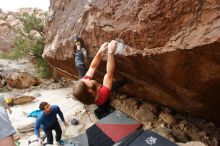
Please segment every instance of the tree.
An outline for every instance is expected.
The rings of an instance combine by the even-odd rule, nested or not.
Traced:
[[[34,10],[33,13],[29,13],[25,12],[18,16],[17,18],[22,22],[23,26],[22,28],[15,29],[16,35],[14,43],[14,47],[11,52],[7,55],[6,54],[6,58],[13,59],[18,59],[30,56],[34,56],[39,76],[45,78],[50,77],[51,75],[49,64],[42,57],[42,55],[45,44],[44,28],[45,24],[45,20],[47,15],[46,13],[42,13],[40,17],[36,10]]]

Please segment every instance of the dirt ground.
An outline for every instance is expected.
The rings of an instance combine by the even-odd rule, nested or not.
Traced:
[[[218,146],[220,138],[220,128],[211,122],[195,117],[189,115],[189,114],[176,111],[167,107],[141,100],[134,97],[130,97],[119,92],[116,94],[112,94],[111,99],[111,105],[124,112],[143,124],[143,129],[149,129],[156,132],[182,146],[183,143],[192,142],[198,142],[202,145],[193,144],[197,146]],[[47,80],[43,80],[41,85],[22,90],[14,89],[10,88],[4,92],[0,92],[6,97],[10,97],[18,95],[30,95],[37,98],[33,102],[14,106],[12,108],[12,114],[10,115],[10,119],[13,125],[16,129],[23,124],[24,128],[27,124],[29,127],[27,131],[23,130],[17,131],[16,135],[20,137],[19,141],[21,146],[28,146],[28,140],[34,135],[33,130],[34,119],[27,118],[27,116],[32,110],[37,110],[40,102],[45,100],[51,104],[59,105],[68,123],[74,118],[79,119],[79,125],[74,127],[70,123],[68,127],[66,127],[61,123],[63,131],[63,138],[68,138],[76,136],[84,132],[89,127],[97,121],[93,111],[96,107],[95,105],[85,106],[76,100],[72,99],[72,88],[75,82],[68,79],[61,79],[55,82],[53,79]],[[22,61],[18,64],[11,62],[7,62],[0,60],[0,69],[5,71],[9,70],[22,69],[22,71],[30,71],[34,74],[34,70],[27,61]],[[12,64],[13,68],[10,68],[8,64]],[[26,62],[29,67],[26,67]]]

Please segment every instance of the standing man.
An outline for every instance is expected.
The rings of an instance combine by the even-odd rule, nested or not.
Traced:
[[[56,140],[59,145],[63,145],[65,141],[61,140],[62,132],[62,130],[59,123],[57,117],[57,113],[61,119],[64,123],[65,126],[69,125],[65,122],[63,114],[60,109],[57,105],[50,105],[49,103],[45,102],[41,102],[39,106],[39,108],[42,112],[39,115],[36,121],[34,129],[35,134],[38,138],[39,143],[42,143],[42,140],[41,140],[39,131],[40,127],[42,128],[47,138],[47,144],[53,144],[53,139],[52,130],[55,130],[56,134]]]

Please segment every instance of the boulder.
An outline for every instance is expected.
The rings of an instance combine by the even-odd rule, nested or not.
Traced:
[[[18,121],[16,124],[16,128],[17,126],[16,130],[17,130],[21,133],[25,133],[31,131],[35,130],[34,129],[34,124],[36,120],[36,118],[23,118],[23,120],[22,121]]]
[[[139,110],[135,113],[135,117],[139,122],[143,123],[148,122],[152,122],[153,121],[155,117],[154,113],[149,110],[145,109],[141,109]]]
[[[169,125],[172,125],[173,124],[175,120],[173,116],[171,114],[163,112],[161,112],[159,116],[163,121],[165,123]]]
[[[22,95],[20,96],[13,97],[13,103],[14,105],[18,105],[31,102],[36,99],[35,97],[31,96]]]
[[[43,55],[47,60],[57,71],[62,76],[73,78],[77,78],[78,74],[73,61],[73,43],[71,39],[74,34],[79,34],[84,41],[86,47],[89,55],[88,62],[93,58],[101,44],[112,39],[119,39],[129,46],[124,53],[115,55],[116,65],[115,78],[126,77],[132,80],[133,84],[128,87],[124,92],[127,94],[162,104],[170,107],[173,109],[186,112],[215,122],[220,124],[220,116],[214,116],[220,114],[219,106],[220,86],[220,21],[219,0],[205,1],[181,0],[172,2],[160,0],[147,1],[143,0],[122,1],[114,0],[95,0],[89,7],[83,2],[75,0],[70,1],[52,0],[46,28],[46,44]],[[96,79],[102,80],[105,72],[105,60],[100,65]]]
[[[36,86],[40,84],[41,82],[39,81],[41,80],[28,73],[22,72],[20,73],[15,73],[11,75],[7,78],[7,82],[10,87],[21,89],[28,88],[32,86]]]

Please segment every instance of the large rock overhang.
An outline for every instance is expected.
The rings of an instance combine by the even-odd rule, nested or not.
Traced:
[[[44,56],[55,70],[62,76],[76,79],[78,74],[75,67],[73,59],[73,44],[71,40],[73,34],[79,34],[84,41],[85,45],[89,52],[88,64],[94,56],[99,46],[106,41],[119,38],[130,46],[126,53],[115,56],[116,64],[115,79],[123,76],[128,78],[134,82],[123,90],[128,94],[141,98],[157,102],[178,110],[190,113],[197,116],[203,117],[216,123],[220,123],[220,117],[217,116],[220,91],[220,10],[220,1],[216,0],[210,2],[206,1],[195,1],[191,0],[183,1],[182,0],[173,2],[156,0],[151,1],[137,0],[130,1],[104,0],[94,0],[91,6],[87,7],[85,5],[87,1],[79,1],[75,0],[71,1],[51,0],[51,6],[46,29],[46,45],[44,51]],[[101,81],[102,76],[105,72],[105,59],[99,69],[96,78]]]

